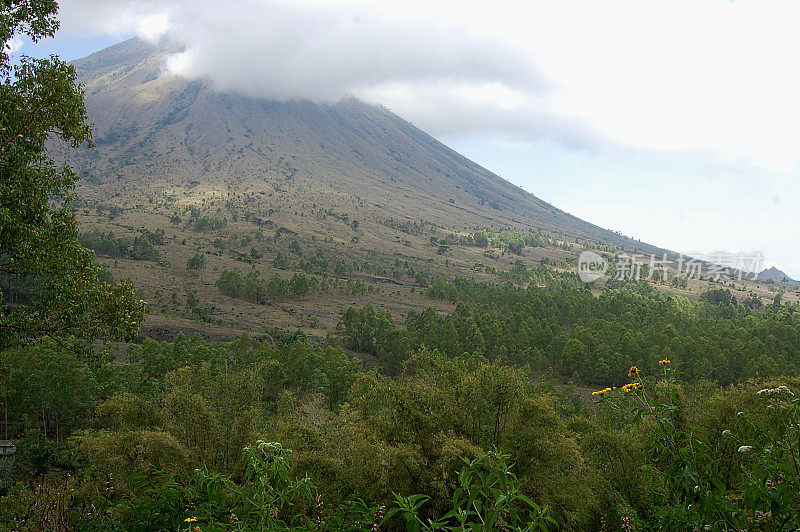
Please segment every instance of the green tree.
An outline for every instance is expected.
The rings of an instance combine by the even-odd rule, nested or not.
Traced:
[[[313,283],[312,279],[304,274],[300,273],[295,273],[289,282],[289,290],[299,297],[307,294],[311,290]]]
[[[224,269],[220,277],[215,284],[223,294],[232,297],[239,297],[242,295],[244,288],[244,282],[242,274],[238,268],[234,268],[233,270]]]
[[[95,376],[86,363],[86,359],[74,345],[74,340],[61,345],[50,339],[45,339],[33,345],[17,347],[0,352],[0,373],[7,377],[7,382],[4,391],[4,401],[9,402],[9,422],[11,432],[19,434],[34,429],[40,429],[43,435],[59,440],[80,425],[92,408],[94,399],[98,391],[98,385]]]
[[[34,42],[53,35],[58,27],[56,2],[52,0],[7,0],[0,6],[0,278],[3,286],[16,280],[34,280],[41,289],[24,304],[9,305],[5,292],[0,292],[0,346],[11,346],[46,335],[75,334],[87,340],[102,336],[128,341],[135,337],[146,311],[146,303],[137,299],[129,282],[99,282],[99,267],[92,253],[79,243],[76,220],[69,207],[77,177],[68,166],[57,166],[47,154],[46,142],[55,138],[74,148],[91,141],[90,127],[87,123],[82,90],[76,83],[75,68],[54,56],[47,59],[34,59],[24,56],[12,62],[9,43],[18,34],[28,35]]]
[[[246,274],[243,279],[244,285],[244,297],[248,300],[257,303],[262,302],[266,295],[266,285],[256,270],[252,270]]]
[[[489,238],[487,233],[484,229],[474,234],[474,241],[476,246],[484,248],[488,247],[489,243]]]
[[[194,256],[190,258],[187,262],[187,270],[191,272],[196,272],[203,269],[205,266],[205,253],[196,252]]]
[[[287,282],[282,279],[278,274],[274,274],[269,280],[266,287],[266,295],[272,300],[276,300],[284,298],[288,292]]]

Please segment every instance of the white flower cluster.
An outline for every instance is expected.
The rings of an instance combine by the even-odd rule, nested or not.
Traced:
[[[781,385],[776,388],[766,388],[758,391],[757,394],[760,395],[766,395],[770,396],[774,395],[787,394],[794,397],[794,393],[785,385]]]

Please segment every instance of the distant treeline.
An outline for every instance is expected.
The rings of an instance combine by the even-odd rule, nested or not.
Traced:
[[[462,246],[473,246],[483,248],[493,247],[502,248],[514,254],[522,255],[525,247],[542,247],[548,245],[557,245],[556,241],[540,232],[530,232],[526,233],[518,230],[507,229],[503,230],[482,229],[474,233],[464,234],[452,233],[440,238],[431,236],[430,240],[432,244],[440,246],[440,253],[446,251],[447,247],[455,245]]]
[[[164,229],[159,229],[154,232],[143,230],[141,236],[135,237],[130,243],[115,236],[112,231],[105,232],[97,230],[91,233],[87,233],[80,236],[80,243],[100,255],[116,258],[123,258],[137,260],[155,261],[159,259],[159,253],[155,246],[164,244]]]
[[[264,304],[269,302],[282,300],[290,295],[303,296],[320,288],[319,280],[315,277],[306,275],[302,272],[296,273],[288,280],[283,279],[280,275],[276,274],[267,279],[263,279],[257,271],[252,270],[244,275],[237,267],[231,270],[225,268],[215,284],[224,295],[235,298],[243,299],[250,302]]]
[[[228,224],[227,218],[223,217],[217,217],[205,215],[201,215],[199,208],[192,206],[189,218],[187,221],[187,226],[197,232],[208,232],[226,228]],[[178,223],[179,223],[180,217],[174,216],[172,221]]]
[[[597,298],[572,275],[563,274],[559,285],[551,282],[547,288],[486,284],[463,278],[447,280],[439,276],[427,291],[431,298],[448,300],[457,304],[455,312],[442,316],[433,308],[407,313],[405,330],[398,329],[390,315],[370,307],[348,308],[335,331],[344,347],[373,354],[391,366],[399,367],[411,353],[423,347],[435,348],[450,356],[466,353],[528,365],[540,372],[554,371],[566,378],[579,382],[617,384],[624,382],[617,368],[632,363],[645,371],[658,372],[657,361],[666,357],[679,365],[685,379],[709,379],[724,385],[758,377],[800,373],[800,314],[795,307],[773,306],[762,312],[740,303],[725,289],[709,290],[698,303],[660,292],[645,282],[625,284],[619,289],[607,289]]]

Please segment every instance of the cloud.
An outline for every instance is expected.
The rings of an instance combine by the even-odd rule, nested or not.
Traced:
[[[492,138],[495,142],[518,143],[524,144],[546,140],[553,141],[570,148],[596,150],[608,142],[589,123],[579,117],[564,116],[549,110],[546,98],[511,89],[500,83],[488,83],[481,85],[440,82],[436,83],[392,83],[358,90],[353,94],[363,100],[387,105],[392,111],[424,128],[446,138]]]
[[[98,32],[135,33],[150,40],[163,35],[185,46],[185,52],[170,63],[181,75],[209,77],[221,90],[236,90],[247,94],[280,99],[309,99],[317,101],[334,101],[359,91],[390,82],[451,82],[461,84],[481,84],[493,82],[535,93],[549,90],[550,82],[527,55],[499,39],[472,34],[465,25],[450,23],[435,17],[423,17],[410,12],[401,15],[366,5],[336,5],[273,1],[242,0],[223,9],[219,2],[205,0],[160,2],[121,0],[72,0],[64,2],[62,29],[67,32],[90,31]],[[88,22],[83,22],[89,12],[93,13]]]
[[[356,2],[332,5],[328,3],[242,0],[224,9],[210,0],[183,1],[115,0],[65,0],[62,5],[62,33],[133,34],[151,40],[165,38],[183,46],[184,51],[167,59],[166,68],[177,75],[209,78],[217,89],[280,100],[295,99],[330,102],[352,95],[391,108],[436,135],[471,135],[489,131],[501,138],[530,141],[552,137],[571,145],[587,144],[591,136],[585,123],[549,113],[546,101],[558,90],[552,79],[542,72],[527,51],[497,35],[483,33],[467,21],[446,16],[422,3],[408,3],[401,9]]]
[[[341,2],[244,0],[223,3],[207,0],[63,0],[62,9],[63,31],[139,35],[152,40],[162,35],[185,46],[185,52],[169,62],[170,69],[185,76],[209,78],[218,89],[271,98],[331,101],[350,94],[387,106],[436,135],[453,137],[483,134],[514,142],[553,140],[575,148],[601,150],[613,146],[632,149],[710,153],[720,164],[745,163],[781,173],[793,172],[800,157],[800,77],[794,67],[794,51],[800,48],[800,34],[795,27],[800,7],[794,0],[671,0],[585,0],[535,1],[524,4],[503,0],[486,3],[408,0],[394,5],[354,0]]]
[[[24,45],[24,41],[20,38],[16,37],[13,37],[5,43],[4,43],[2,52],[8,55],[12,56],[16,54]]]

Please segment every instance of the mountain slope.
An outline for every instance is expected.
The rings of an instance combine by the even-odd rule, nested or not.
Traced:
[[[797,283],[799,282],[789,277],[787,274],[773,266],[771,268],[763,270],[758,276],[765,279],[769,279],[775,281],[787,283]]]
[[[218,190],[230,186],[256,192],[277,191],[289,182],[295,187],[309,187],[309,199],[345,205],[350,194],[370,199],[362,216],[390,216],[398,219],[423,220],[434,219],[459,228],[507,226],[544,231],[570,238],[586,239],[649,252],[658,250],[589,224],[563,212],[484,169],[460,155],[387,110],[351,99],[330,105],[301,102],[271,102],[213,91],[204,81],[190,81],[162,73],[164,59],[170,52],[133,39],[92,55],[75,63],[85,88],[90,118],[94,122],[97,150],[72,162],[106,197],[138,187],[164,186],[169,191],[200,185]]]
[[[182,79],[162,72],[171,50],[133,39],[75,62],[86,96],[96,147],[75,152],[53,147],[54,156],[70,163],[81,176],[76,207],[85,242],[96,250],[113,275],[129,277],[153,310],[144,333],[164,339],[179,330],[226,338],[239,331],[292,330],[301,327],[320,337],[333,329],[346,307],[371,304],[402,320],[409,310],[431,306],[447,311],[452,304],[424,296],[424,290],[438,275],[471,277],[490,282],[544,283],[530,272],[543,263],[557,270],[574,272],[577,256],[586,248],[611,256],[620,251],[663,254],[662,250],[594,226],[556,208],[473,163],[388,110],[351,99],[327,105],[296,101],[274,102],[214,91],[206,81]],[[226,271],[250,275],[250,289],[222,290],[219,282]],[[661,282],[659,288],[695,297],[702,288],[698,283],[677,287]],[[311,275],[310,290],[286,289],[292,277]],[[490,237],[478,244],[477,233]]]

